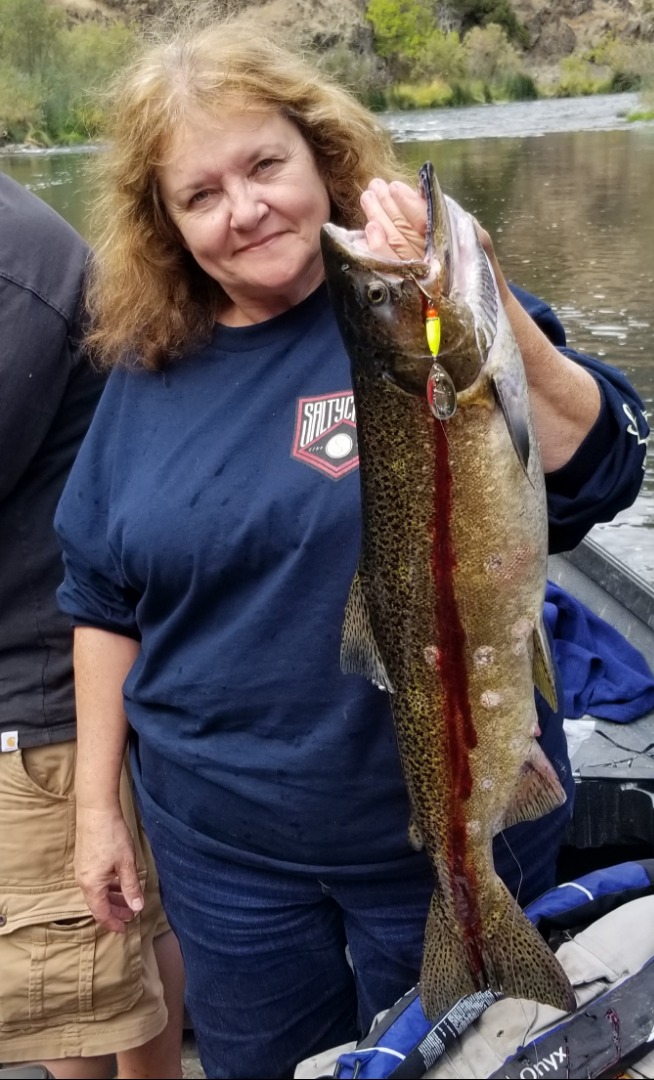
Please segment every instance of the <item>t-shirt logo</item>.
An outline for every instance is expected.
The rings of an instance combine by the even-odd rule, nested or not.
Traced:
[[[359,463],[354,400],[351,390],[298,400],[295,431],[292,448],[292,456],[336,480],[357,468]]]

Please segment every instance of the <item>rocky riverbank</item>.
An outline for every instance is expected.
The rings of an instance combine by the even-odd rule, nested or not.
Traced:
[[[513,10],[527,31],[526,57],[529,65],[541,69],[554,65],[574,52],[594,47],[608,34],[626,41],[654,41],[654,10],[651,0],[552,0],[544,4],[534,0],[513,0]],[[227,9],[256,8],[262,29],[271,26],[286,32],[295,40],[308,42],[324,49],[342,45],[361,53],[372,52],[372,32],[365,16],[366,0],[226,0],[215,0],[210,6],[218,12]],[[93,19],[104,21],[146,21],[175,7],[175,0],[49,0],[64,9],[72,20]],[[448,3],[441,3],[444,25],[456,28],[455,5],[447,17]]]

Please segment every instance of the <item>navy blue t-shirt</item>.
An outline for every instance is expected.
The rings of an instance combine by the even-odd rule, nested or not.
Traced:
[[[217,327],[209,344],[159,373],[122,369],[113,371],[60,503],[56,521],[67,573],[58,598],[75,623],[96,626],[140,639],[141,650],[125,685],[125,706],[135,736],[134,771],[141,802],[191,842],[237,859],[307,870],[338,867],[365,874],[414,857],[408,842],[409,811],[387,695],[359,676],[341,674],[339,656],[343,614],[360,547],[360,511],[355,422],[349,364],[323,286],[297,307],[265,323],[245,328]],[[608,518],[634,498],[642,476],[642,449],[625,432],[624,400],[640,415],[641,404],[619,372],[584,359],[600,380],[604,399],[601,416],[568,470],[577,491],[572,509],[564,470],[558,471],[551,508],[552,544],[572,547],[600,517]],[[543,745],[569,789],[571,783],[561,725],[542,718]]]

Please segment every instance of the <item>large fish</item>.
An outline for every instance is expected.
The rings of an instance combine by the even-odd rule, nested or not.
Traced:
[[[494,870],[492,836],[513,823],[541,816],[566,801],[557,775],[538,745],[534,685],[556,706],[552,661],[542,619],[547,559],[547,511],[543,472],[533,427],[522,360],[471,217],[441,193],[429,164],[419,174],[429,210],[425,260],[387,262],[370,254],[362,234],[326,224],[321,235],[328,291],[351,360],[359,443],[363,525],[362,548],[345,615],[341,657],[343,671],[365,675],[390,693],[399,751],[412,809],[411,833],[426,850],[437,881],[426,924],[420,984],[423,1009],[431,1019],[464,995],[486,988],[570,1010],[575,1006],[573,990],[552,952],[522,912]]]

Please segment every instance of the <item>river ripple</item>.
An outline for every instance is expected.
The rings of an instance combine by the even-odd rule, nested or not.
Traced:
[[[570,131],[605,131],[625,127],[629,122],[626,117],[638,108],[639,94],[630,93],[615,95],[596,95],[583,98],[545,99],[529,102],[514,102],[445,109],[435,109],[384,113],[381,118],[397,142],[434,141],[441,139],[458,139],[537,136]]]

